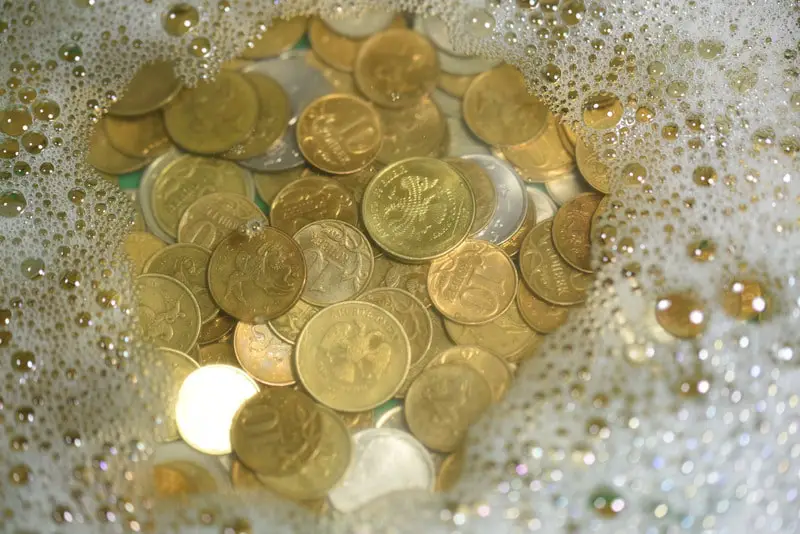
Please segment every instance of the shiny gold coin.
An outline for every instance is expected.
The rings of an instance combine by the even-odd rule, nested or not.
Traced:
[[[451,363],[464,364],[479,372],[489,384],[494,402],[501,400],[505,395],[511,383],[512,377],[509,367],[501,358],[478,346],[459,346],[451,348],[441,353],[432,360],[428,367]]]
[[[575,146],[575,157],[577,161],[578,168],[586,181],[591,187],[600,192],[606,194],[610,193],[610,172],[608,168],[600,159],[596,151],[590,148],[580,139]]]
[[[307,274],[307,281],[301,299],[312,305],[322,307],[353,298],[365,289],[369,281],[373,268],[373,258],[370,245],[362,233],[352,225],[336,220],[325,220],[314,222],[302,228],[294,235],[294,239],[299,245],[305,259]]]
[[[591,223],[592,217],[604,195],[597,193],[584,193],[566,203],[559,209],[553,220],[552,228],[554,245],[557,252],[573,267],[581,271],[589,273],[593,272],[591,266]]]
[[[522,319],[533,329],[542,334],[549,334],[553,332],[566,322],[569,316],[570,307],[557,306],[540,299],[528,288],[526,284],[523,283],[518,286],[517,304]]]
[[[536,223],[537,217],[536,207],[533,201],[529,201],[526,206],[525,218],[519,228],[505,241],[498,246],[512,258],[518,255],[521,248],[522,243],[524,239]]]
[[[461,174],[444,162],[429,158],[410,158],[388,166],[378,173],[365,190],[362,208],[365,227],[378,246],[396,258],[412,262],[427,261],[442,256],[456,247],[467,237],[474,219],[475,202],[470,186]]]
[[[471,83],[474,79],[474,76],[462,76],[450,74],[443,71],[440,71],[437,83],[438,87],[451,96],[458,98],[463,98]]]
[[[513,302],[516,295],[518,280],[516,269],[509,256],[496,245],[485,241],[468,239],[452,252],[432,262],[428,276],[428,290],[434,306],[445,317],[462,324],[482,324],[493,320],[503,314]]]
[[[242,53],[243,58],[252,60],[261,59],[278,56],[282,53],[292,49],[301,39],[306,31],[307,23],[307,18],[299,16],[288,19],[273,19],[272,24],[262,33],[260,38],[252,39],[252,46],[248,46]]]
[[[165,129],[161,113],[154,112],[142,116],[127,118],[122,118],[110,116],[104,118],[101,122],[110,143],[114,148],[128,157],[137,158],[155,158],[167,151],[171,145]]]
[[[214,319],[202,325],[198,342],[199,345],[205,345],[221,341],[231,334],[236,324],[236,320],[221,311]]]
[[[364,168],[375,159],[381,148],[382,134],[380,117],[370,104],[356,96],[343,94],[333,94],[319,98],[308,105],[298,118],[296,132],[300,151],[309,163],[326,172],[334,174],[348,174]]]
[[[212,251],[222,240],[245,224],[255,221],[268,224],[266,217],[259,207],[246,197],[235,193],[220,192],[209,194],[199,198],[186,209],[180,219],[177,236],[179,242],[195,244]]]
[[[559,127],[557,119],[553,115],[548,113],[544,131],[531,140],[518,145],[506,146],[501,149],[503,156],[516,167],[521,178],[527,183],[541,183],[561,178],[575,169],[575,160],[565,147],[559,134]]]
[[[247,139],[254,130],[259,116],[259,104],[256,89],[240,74],[234,71],[224,70],[218,73],[215,80],[210,82],[200,82],[196,87],[182,91],[164,110],[164,118],[167,131],[174,142],[189,151],[201,154],[216,154],[224,152]]]
[[[221,364],[239,367],[239,363],[237,359],[233,345],[226,343],[213,343],[199,348],[198,362],[201,366]]]
[[[309,460],[321,441],[323,426],[320,410],[309,396],[288,388],[269,388],[262,390],[245,401],[236,414],[231,427],[231,446],[239,460],[258,475],[286,475],[298,472]]]
[[[210,292],[213,298],[222,310],[241,321],[253,324],[262,324],[287,312],[300,299],[306,280],[306,269],[301,250],[288,235],[272,227],[264,227],[249,236],[236,232],[224,239],[213,252],[208,271]]]
[[[280,338],[290,344],[294,345],[305,324],[322,308],[311,305],[300,299],[289,311],[279,317],[270,321],[269,326],[274,333]]]
[[[406,264],[395,261],[385,256],[375,258],[375,265],[372,276],[368,285],[369,290],[381,287],[390,288],[399,288],[413,295],[428,309],[432,304],[428,292],[427,281],[430,264]]]
[[[539,343],[540,337],[523,321],[516,304],[509,307],[505,313],[493,321],[482,325],[462,325],[446,319],[444,322],[447,333],[454,342],[460,345],[473,345],[478,346],[501,357],[507,362],[515,362],[526,356],[528,352]]]
[[[182,84],[175,74],[171,61],[157,61],[142,66],[135,74],[129,83],[123,97],[108,109],[110,115],[130,117],[147,114],[164,106],[168,103],[180,92]]]
[[[147,359],[147,367],[148,371],[166,380],[166,386],[164,390],[164,404],[166,408],[162,425],[156,427],[156,441],[160,443],[175,441],[180,438],[175,417],[175,407],[180,388],[186,377],[199,367],[198,363],[183,352],[165,347],[159,347],[153,354],[153,360]]]
[[[267,205],[271,206],[278,193],[286,186],[300,178],[305,170],[305,167],[298,167],[289,170],[271,173],[253,173],[253,177],[258,195]]]
[[[328,64],[322,61],[320,57],[313,50],[306,52],[304,59],[306,65],[315,69],[330,83],[335,93],[344,93],[358,95],[358,91],[355,86],[355,82],[352,75],[348,72],[344,72],[332,67]]]
[[[439,71],[438,61],[435,50],[427,39],[414,31],[403,29],[391,29],[376,34],[365,41],[357,56],[354,69],[356,82],[363,94],[373,102],[383,107],[398,108],[415,105],[421,98],[431,93],[435,87]]]
[[[473,192],[475,200],[475,217],[470,231],[470,235],[475,235],[486,228],[491,220],[497,207],[496,190],[491,180],[482,167],[476,163],[472,161],[456,158],[448,158],[443,161],[449,164],[462,174],[467,180]]]
[[[296,382],[292,367],[293,346],[278,337],[264,324],[254,325],[240,321],[235,328],[233,339],[233,345],[236,357],[241,367],[252,377],[259,382],[273,386],[287,386]]]
[[[553,244],[552,233],[553,220],[545,220],[537,225],[531,230],[523,241],[519,257],[520,270],[522,278],[535,295],[552,304],[567,306],[582,303],[586,298],[586,293],[592,282],[593,276],[573,268],[557,253]]]
[[[324,63],[337,70],[349,73],[353,71],[357,55],[364,41],[349,38],[332,31],[321,19],[313,18],[309,25],[308,37],[312,50]]]
[[[368,184],[380,170],[384,168],[384,165],[375,161],[363,169],[355,173],[337,176],[337,182],[344,186],[352,193],[354,198],[359,205],[362,201],[364,192]]]
[[[382,108],[378,110],[383,134],[383,143],[377,157],[380,162],[388,164],[412,157],[437,156],[447,129],[443,113],[431,98],[423,98],[415,106],[399,109],[392,109]]]
[[[162,274],[175,279],[188,288],[196,300],[200,309],[202,324],[211,320],[218,314],[219,309],[211,297],[208,287],[208,264],[210,260],[211,254],[206,248],[191,244],[182,243],[168,246],[160,250],[150,258],[145,267],[143,273],[148,274]]]
[[[291,235],[310,223],[321,220],[332,219],[340,220],[355,226],[358,222],[358,209],[352,194],[343,186],[332,179],[313,174],[309,174],[289,184],[278,193],[271,206],[270,215],[270,221],[273,226]]]
[[[427,310],[431,321],[432,331],[432,338],[431,345],[422,358],[416,361],[410,368],[406,379],[401,387],[395,395],[398,398],[403,398],[407,393],[408,389],[411,385],[437,355],[451,347],[455,346],[446,331],[441,316],[432,308]]]
[[[201,322],[200,310],[197,302],[188,288],[173,278],[158,274],[144,274],[135,278],[135,288],[137,293],[138,315],[142,329],[143,340],[160,347],[165,347],[184,352],[190,350],[195,344],[198,338]]]
[[[472,82],[463,99],[463,115],[468,126],[475,135],[488,144],[495,146],[517,145],[528,142],[542,134],[547,126],[548,111],[545,105],[536,97],[528,93],[523,76],[517,69],[508,65],[503,65],[478,75]]]
[[[151,193],[151,204],[157,224],[166,233],[172,237],[177,237],[182,216],[191,205],[202,197],[212,193],[224,192],[244,196],[248,194],[249,173],[231,162],[219,159],[207,158],[189,155],[178,155],[164,166],[154,181]]]
[[[151,233],[142,231],[129,232],[123,243],[123,249],[132,263],[132,271],[134,275],[138,275],[142,273],[148,260],[155,254],[167,246],[166,243]]]
[[[149,160],[145,158],[136,158],[125,155],[112,146],[102,122],[95,125],[89,144],[89,151],[87,159],[90,165],[100,172],[115,175],[120,175],[125,174],[139,170],[146,166]]]
[[[464,458],[464,449],[460,448],[448,455],[442,462],[438,471],[434,491],[439,492],[447,492],[454,488],[461,476],[463,470]]]
[[[297,340],[295,361],[299,379],[308,392],[320,402],[338,411],[349,412],[359,412],[376,407],[392,397],[402,384],[409,370],[411,349],[408,338],[400,322],[388,312],[371,303],[350,301],[333,305],[320,311],[309,321]]]
[[[479,372],[467,365],[451,363],[430,367],[424,371],[410,387],[405,400],[405,414],[408,425],[413,434],[426,446],[437,451],[448,452],[456,450],[463,441],[469,426],[476,421],[492,402],[492,393],[489,384]]]

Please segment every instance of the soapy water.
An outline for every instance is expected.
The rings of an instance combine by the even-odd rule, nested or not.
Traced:
[[[248,500],[225,491],[177,503],[153,500],[147,467],[163,386],[155,359],[138,340],[130,274],[119,246],[134,212],[128,197],[84,162],[90,126],[119,95],[138,66],[147,60],[177,58],[178,71],[189,84],[212,75],[223,61],[234,56],[275,17],[323,11],[332,17],[362,8],[367,2],[191,2],[184,33],[164,24],[175,2],[5,1],[0,12],[4,69],[0,100],[0,288],[0,351],[5,371],[0,389],[0,461],[5,479],[0,486],[0,526],[4,532],[295,532],[748,532],[795,532],[798,528],[799,289],[797,284],[800,123],[800,9],[794,2],[597,2],[533,0],[481,2],[383,1],[380,6],[438,15],[448,24],[456,51],[501,58],[519,67],[533,90],[602,156],[613,182],[609,208],[597,223],[594,256],[597,277],[587,305],[522,365],[510,393],[471,430],[463,478],[449,494],[393,494],[353,514],[316,518],[300,507],[266,495]]]

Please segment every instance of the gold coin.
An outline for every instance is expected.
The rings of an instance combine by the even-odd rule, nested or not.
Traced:
[[[258,479],[253,471],[249,469],[239,460],[234,458],[231,463],[231,481],[234,489],[238,492],[243,492],[264,491],[265,487]]]
[[[436,451],[449,452],[456,450],[463,441],[469,426],[476,421],[492,402],[492,392],[488,383],[480,373],[467,365],[450,363],[431,367],[425,370],[410,387],[405,400],[405,414],[408,425],[413,434],[426,446]]]
[[[228,343],[213,343],[199,348],[198,362],[202,366],[220,364],[240,367],[233,346]]]
[[[241,321],[253,324],[262,324],[287,312],[300,299],[306,280],[306,269],[301,250],[288,235],[272,227],[264,227],[248,236],[235,232],[223,240],[213,252],[208,271],[209,285],[212,296],[222,310]]]
[[[260,38],[252,40],[252,46],[248,46],[242,53],[243,58],[252,60],[268,58],[277,56],[293,48],[301,39],[306,31],[307,23],[307,17],[298,16],[288,19],[273,19],[271,25],[262,33]]]
[[[309,460],[321,441],[323,426],[320,410],[309,396],[288,388],[269,388],[262,390],[245,401],[234,417],[230,435],[232,448],[239,460],[258,475],[286,475],[298,472]]]
[[[171,62],[165,61],[158,61],[141,66],[128,84],[123,97],[109,108],[109,114],[117,116],[135,116],[147,114],[164,106],[172,100],[181,90],[182,84],[176,76]]]
[[[456,247],[467,237],[474,219],[475,203],[471,189],[465,178],[457,171],[444,162],[429,158],[410,158],[388,166],[378,173],[365,190],[362,207],[364,223],[369,234],[378,245],[389,254],[399,259],[414,262],[427,261],[442,256]]]
[[[353,71],[357,55],[364,41],[348,38],[337,33],[330,29],[324,22],[317,18],[313,18],[309,25],[308,37],[311,48],[321,61],[337,70],[349,73]]]
[[[164,378],[167,382],[164,391],[163,401],[166,407],[162,426],[156,426],[156,442],[161,443],[175,441],[180,438],[175,417],[175,407],[180,388],[186,377],[199,367],[198,363],[183,352],[165,347],[160,347],[154,352],[152,362],[148,357],[147,364],[148,371],[156,376]]]
[[[173,238],[177,237],[182,215],[194,202],[206,195],[218,192],[233,193],[242,196],[247,196],[249,173],[230,161],[187,155],[179,155],[167,164],[155,178],[151,194],[151,204],[157,224],[162,230]]]
[[[290,344],[279,338],[271,331],[267,325],[254,325],[247,323],[239,322],[234,330],[233,345],[236,357],[241,367],[252,377],[259,382],[273,386],[285,386],[294,384],[296,380],[292,368],[292,360],[293,348]]]
[[[511,372],[508,366],[501,358],[478,346],[463,346],[459,345],[442,352],[432,360],[428,367],[451,363],[463,364],[471,367],[482,375],[489,385],[495,402],[501,400],[505,395],[510,385],[512,378]]]
[[[471,345],[478,346],[501,357],[508,362],[517,361],[523,356],[523,352],[538,343],[539,336],[523,321],[516,304],[509,307],[505,313],[493,321],[482,325],[462,325],[446,319],[444,321],[446,330],[450,338],[459,345]]]
[[[591,187],[600,192],[606,194],[610,193],[610,172],[608,168],[600,159],[596,151],[590,148],[580,139],[575,146],[575,157],[577,161],[578,168],[586,181]]]
[[[530,199],[526,206],[525,218],[519,228],[505,241],[498,245],[506,254],[513,258],[519,254],[522,242],[527,235],[536,223],[537,217],[536,206]]]
[[[154,494],[157,499],[208,493],[215,493],[221,489],[218,484],[216,478],[205,468],[191,461],[175,460],[169,462],[159,463],[153,467],[152,474],[154,489]]]
[[[497,207],[496,190],[491,180],[482,167],[476,163],[472,161],[455,158],[448,158],[443,161],[449,164],[462,174],[467,180],[473,192],[475,200],[475,217],[470,231],[470,235],[475,235],[485,229],[491,221]]]
[[[557,120],[553,115],[548,113],[546,126],[543,132],[531,140],[521,144],[503,147],[501,150],[504,157],[515,166],[521,178],[528,183],[542,183],[561,178],[566,174],[572,172],[575,167],[575,161],[570,153],[565,148],[559,134],[559,126]]]
[[[225,313],[220,312],[214,319],[202,325],[198,342],[199,346],[217,342],[222,340],[232,332],[236,324],[236,320]]]
[[[158,274],[143,274],[134,279],[137,294],[138,314],[144,340],[160,347],[165,347],[185,352],[193,347],[198,339],[201,322],[200,309],[195,299],[188,288],[173,278]]]
[[[554,305],[540,299],[524,284],[519,284],[517,299],[517,303],[522,319],[533,329],[542,334],[550,334],[556,330],[568,320],[570,308]]]
[[[428,309],[432,304],[428,291],[427,281],[430,264],[406,264],[397,262],[385,256],[375,258],[375,265],[368,289],[373,289],[381,287],[390,288],[399,288],[413,295]]]
[[[423,357],[414,363],[410,368],[406,379],[401,387],[395,395],[396,398],[404,398],[410,386],[436,356],[442,352],[456,345],[454,345],[447,333],[442,319],[435,310],[432,308],[427,310],[431,321],[432,331],[432,339],[430,347]]]
[[[381,106],[391,108],[399,108],[414,105],[423,97],[430,94],[435,87],[439,71],[438,61],[435,50],[428,40],[416,32],[406,29],[392,29],[375,34],[364,42],[357,56],[354,69],[356,82],[363,94],[372,101]]]
[[[410,346],[408,338],[400,322],[388,312],[371,303],[350,301],[333,305],[320,311],[309,321],[297,340],[295,360],[299,379],[308,392],[320,402],[338,411],[349,412],[359,412],[376,407],[391,398],[403,383],[410,365]]]
[[[373,410],[368,410],[363,412],[347,413],[343,412],[337,414],[342,420],[350,432],[354,433],[360,430],[374,428],[375,424]]]
[[[289,170],[271,173],[253,173],[254,180],[257,193],[264,203],[271,206],[276,196],[284,187],[300,178],[306,169],[302,167],[298,167]]]
[[[582,303],[586,298],[586,293],[593,280],[593,276],[573,268],[557,253],[553,244],[552,233],[553,220],[545,220],[534,227],[524,239],[519,256],[520,271],[523,279],[536,296],[552,304],[567,306]]]
[[[179,242],[195,244],[212,251],[222,240],[245,224],[254,221],[268,224],[267,218],[258,206],[246,197],[235,193],[220,192],[208,194],[196,200],[184,211],[179,223],[177,236]]]
[[[199,345],[196,343],[188,352],[187,350],[187,355],[196,362],[200,363],[199,362],[199,356],[200,354],[199,349]]]
[[[298,118],[296,132],[300,151],[309,163],[326,172],[333,174],[348,174],[364,168],[376,158],[382,143],[381,121],[377,113],[369,103],[353,95],[341,94],[333,94],[319,98],[308,105]]]
[[[434,261],[431,265],[428,277],[428,290],[433,304],[440,313],[451,320],[464,324],[482,324],[493,320],[503,314],[513,302],[516,295],[518,279],[515,267],[509,256],[497,246],[486,241],[469,239],[450,253]]]
[[[429,98],[423,98],[415,106],[399,109],[392,109],[382,108],[378,110],[383,134],[383,144],[376,158],[381,162],[387,164],[413,157],[433,156],[437,154],[445,137],[446,125],[443,114],[435,102]]]
[[[138,275],[142,273],[148,260],[155,254],[167,246],[166,243],[151,233],[142,231],[129,232],[123,243],[123,248],[131,262],[133,274]]]
[[[279,317],[270,321],[269,325],[272,331],[280,338],[290,344],[294,345],[300,333],[306,324],[321,308],[309,304],[301,299],[287,312]]]
[[[461,476],[463,470],[464,458],[464,451],[463,446],[447,456],[442,462],[438,471],[434,491],[439,492],[447,492],[454,488]]]
[[[474,76],[462,76],[450,74],[443,71],[440,71],[437,86],[446,93],[457,98],[463,98],[466,92],[474,78]]]
[[[144,158],[134,158],[126,155],[120,152],[112,146],[102,122],[95,125],[89,144],[88,162],[97,170],[103,173],[114,175],[120,175],[125,174],[139,170],[146,166],[149,160]]]
[[[465,121],[474,134],[488,144],[495,146],[516,145],[530,141],[542,133],[547,126],[548,111],[546,106],[536,97],[528,93],[523,76],[515,67],[503,65],[478,75],[472,82],[463,99],[463,113]]]
[[[174,142],[189,151],[201,154],[216,154],[224,152],[247,139],[253,131],[259,116],[259,104],[256,89],[240,74],[234,71],[224,70],[218,73],[215,80],[210,82],[200,82],[196,87],[182,91],[164,110],[164,118],[167,131]]]
[[[424,305],[413,295],[401,289],[393,288],[378,288],[369,291],[359,297],[360,301],[372,303],[391,313],[402,325],[409,340],[411,351],[411,358],[410,365],[414,366],[423,358],[430,347],[432,339],[432,326],[430,316]]]
[[[311,223],[298,231],[294,236],[305,258],[307,274],[307,281],[301,299],[312,305],[322,307],[353,298],[365,289],[372,273],[374,261],[369,243],[361,232],[350,224],[334,220],[325,220]]]
[[[337,177],[337,181],[351,191],[354,198],[359,205],[362,201],[364,192],[368,184],[381,169],[385,166],[376,160],[363,169],[357,172],[345,175],[341,175]]]
[[[568,152],[574,157],[576,157],[576,146],[578,142],[578,138],[573,127],[569,125],[565,120],[559,118],[559,134],[562,140],[563,145]]]
[[[591,266],[591,219],[603,197],[600,193],[585,193],[578,196],[563,205],[556,214],[552,222],[553,240],[556,251],[573,267],[581,271],[589,273],[593,272]]]
[[[175,279],[188,288],[196,300],[200,310],[202,324],[212,320],[220,310],[211,297],[208,287],[208,264],[210,260],[211,254],[207,249],[193,244],[180,243],[168,246],[160,250],[149,259],[144,269],[144,274],[162,274]]]
[[[128,157],[137,158],[154,158],[166,152],[171,145],[165,129],[161,113],[155,112],[144,115],[130,118],[120,118],[111,116],[105,117],[101,122],[110,143],[114,148]]]
[[[290,235],[294,235],[299,230],[310,223],[321,220],[332,219],[340,220],[355,226],[358,222],[358,209],[352,194],[343,186],[332,179],[313,174],[309,174],[289,184],[278,193],[271,206],[270,219],[272,225]]]
[[[355,86],[355,82],[351,74],[337,69],[330,66],[321,60],[319,56],[312,50],[305,54],[304,59],[306,65],[315,69],[330,83],[335,93],[344,93],[357,95],[359,94]]]

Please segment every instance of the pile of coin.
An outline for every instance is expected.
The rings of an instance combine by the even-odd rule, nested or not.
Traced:
[[[521,74],[511,66],[456,53],[442,21],[374,11],[352,19],[279,21],[213,81],[182,89],[164,64],[146,66],[134,79],[135,86],[96,127],[89,160],[101,171],[117,175],[147,166],[136,193],[142,214],[124,245],[137,279],[139,317],[145,339],[156,345],[175,386],[170,400],[175,408],[159,435],[164,442],[179,440],[205,455],[223,455],[235,489],[265,488],[318,509],[330,505],[347,512],[380,495],[401,489],[448,489],[458,479],[467,429],[490,405],[505,396],[519,361],[534,356],[541,339],[565,323],[572,307],[580,306],[593,279],[589,253],[594,221],[606,208],[607,173],[587,147],[526,88]],[[307,31],[312,50],[291,50]]]

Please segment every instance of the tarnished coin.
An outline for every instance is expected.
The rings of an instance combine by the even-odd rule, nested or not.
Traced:
[[[591,273],[591,219],[603,197],[601,193],[587,193],[578,196],[562,206],[554,217],[552,226],[553,232],[553,241],[556,251],[573,267],[581,271]]]
[[[380,106],[391,108],[400,108],[416,104],[421,98],[431,93],[435,87],[438,74],[438,63],[434,48],[427,39],[413,31],[405,29],[391,29],[372,36],[362,46],[358,54],[354,70],[356,83],[365,96]]]
[[[350,301],[333,305],[320,311],[309,321],[297,340],[295,361],[299,379],[307,391],[320,402],[336,410],[346,412],[360,412],[377,406],[391,398],[403,383],[410,365],[410,347],[408,338],[400,322],[388,312],[371,303]]]
[[[240,73],[222,69],[212,82],[200,82],[196,87],[182,91],[164,110],[164,118],[167,131],[172,139],[179,145],[189,151],[201,154],[215,154],[224,152],[247,139],[254,129],[258,118],[259,101],[256,91]]]
[[[220,312],[214,319],[202,325],[198,342],[199,346],[217,342],[224,339],[232,333],[236,324],[236,320],[223,312]]]
[[[380,247],[394,257],[411,262],[427,261],[442,256],[460,244],[470,231],[474,217],[475,203],[471,189],[465,178],[457,171],[444,162],[429,158],[411,158],[390,165],[378,173],[365,190],[362,207],[364,223],[369,234]]]
[[[529,200],[529,204],[535,206],[536,224],[540,223],[546,220],[553,218],[558,208],[554,202],[547,193],[535,186],[527,186],[527,192]]]
[[[523,242],[519,257],[521,275],[528,287],[540,298],[552,304],[567,306],[582,303],[586,298],[586,293],[592,282],[593,276],[573,268],[556,252],[552,238],[552,221],[548,220],[536,225],[527,236]]]
[[[182,243],[169,246],[160,250],[150,258],[144,269],[144,274],[162,274],[175,279],[188,288],[196,300],[200,310],[202,324],[208,322],[215,317],[219,309],[211,297],[208,287],[208,265],[211,255],[207,249],[193,244]]]
[[[131,158],[155,158],[167,151],[171,145],[165,129],[161,113],[155,112],[141,116],[126,118],[107,116],[101,122],[109,142],[118,151]]]
[[[113,175],[121,175],[136,171],[146,166],[149,160],[145,158],[131,157],[124,154],[113,147],[110,141],[103,125],[102,121],[95,125],[89,144],[89,151],[87,160],[92,167],[101,172]]]
[[[252,46],[248,46],[242,53],[242,58],[254,60],[275,57],[293,48],[301,39],[306,31],[307,23],[307,18],[299,16],[288,19],[273,19],[271,25],[262,33],[260,37],[252,40]]]
[[[610,193],[610,172],[608,168],[600,159],[596,151],[590,148],[580,139],[575,146],[575,157],[581,174],[591,187],[600,192],[606,194]]]
[[[516,145],[527,142],[542,134],[547,126],[548,112],[547,107],[536,97],[528,93],[523,76],[517,69],[508,65],[503,65],[477,76],[468,89],[463,100],[463,111],[465,120],[470,129],[480,138],[488,144],[496,146]]]
[[[171,348],[185,353],[194,346],[198,338],[201,322],[200,310],[197,302],[188,288],[173,278],[158,274],[139,275],[135,280],[135,288],[137,293],[138,315],[142,330],[143,339],[157,346]]]
[[[223,239],[246,223],[257,221],[267,224],[267,219],[259,207],[246,197],[233,193],[222,192],[206,195],[193,202],[184,212],[179,222],[177,238],[179,242],[195,244],[212,251]]]
[[[528,233],[536,223],[537,214],[535,205],[529,200],[527,204],[525,218],[521,226],[505,241],[498,246],[512,258],[517,256],[521,247],[522,242]]]
[[[307,282],[301,298],[309,304],[322,307],[353,298],[365,289],[370,278],[373,268],[373,257],[369,243],[361,232],[350,224],[334,220],[325,220],[312,223],[302,228],[293,237],[300,247],[305,259],[307,274]]]
[[[526,284],[523,283],[518,286],[517,304],[522,318],[529,326],[538,332],[544,334],[552,333],[565,323],[569,316],[570,307],[557,306],[540,299],[528,288]]]
[[[472,190],[475,200],[476,208],[475,218],[472,226],[470,230],[470,235],[476,235],[486,228],[491,220],[497,207],[497,194],[493,183],[489,176],[480,165],[472,161],[456,158],[450,158],[443,160],[462,173],[467,180]]]
[[[308,36],[312,50],[323,62],[337,70],[349,73],[353,71],[356,58],[363,41],[347,37],[334,31],[321,20],[315,18],[310,21]]]
[[[509,256],[498,247],[488,242],[469,239],[451,252],[433,262],[428,275],[428,290],[433,304],[440,313],[451,320],[464,324],[483,324],[500,316],[513,302],[516,295],[518,279],[515,267]]]
[[[559,128],[558,121],[553,115],[548,113],[546,126],[543,132],[529,141],[521,144],[503,147],[501,151],[504,157],[516,167],[521,178],[527,183],[541,183],[560,178],[574,170],[575,166],[575,161],[570,153],[565,148],[559,135]]]
[[[148,357],[147,362],[148,371],[166,380],[163,400],[165,408],[164,417],[162,425],[156,427],[156,441],[160,443],[175,441],[180,438],[175,418],[175,408],[180,388],[183,382],[193,371],[199,367],[198,363],[184,353],[180,351],[164,347],[160,347],[154,352],[152,360]]]
[[[123,243],[123,249],[132,263],[132,271],[134,275],[138,275],[142,273],[147,262],[153,255],[167,246],[165,242],[154,235],[150,233],[142,231],[129,232]]]
[[[382,146],[382,135],[380,118],[374,108],[365,101],[353,95],[341,94],[333,94],[318,99],[309,104],[299,117],[297,124],[297,137],[300,150],[309,163],[322,170],[334,174],[348,174],[362,169],[375,159]]]
[[[265,227],[249,236],[236,232],[224,239],[213,252],[209,266],[209,285],[212,297],[225,312],[242,321],[253,324],[261,324],[284,314],[296,303],[302,293],[306,278],[306,270],[302,252],[296,243],[286,234],[272,227]]]
[[[334,31],[339,34],[354,39],[362,39],[381,31],[389,27],[395,18],[395,14],[393,12],[380,9],[362,9],[356,12],[350,13],[343,17],[322,16],[322,20]]]
[[[168,61],[157,61],[142,66],[127,85],[123,97],[109,108],[109,115],[122,116],[126,117],[143,115],[161,108],[171,101],[181,90],[182,84],[175,74],[172,63]]]
[[[509,307],[504,314],[493,321],[482,325],[462,325],[446,319],[444,321],[446,330],[450,338],[459,345],[476,345],[503,358],[507,362],[515,362],[530,355],[541,339],[521,318],[516,304]]]
[[[234,330],[233,343],[235,354],[240,366],[252,377],[259,382],[273,386],[287,386],[296,382],[292,367],[293,346],[279,338],[264,324],[255,325],[243,322],[239,322]]]
[[[463,97],[474,78],[474,76],[461,76],[450,74],[446,72],[440,72],[437,84],[440,89],[451,96],[458,98],[463,98]]]
[[[509,387],[512,377],[509,367],[502,359],[490,352],[478,346],[455,346],[440,353],[428,366],[433,366],[451,363],[461,363],[473,368],[481,374],[490,386],[493,399],[496,403],[503,398]]]
[[[434,466],[430,455],[424,447],[408,433],[389,428],[363,430],[353,436],[354,445],[352,465],[339,485],[330,491],[329,498],[334,507],[344,513],[355,511],[374,499],[403,490],[417,490],[430,491],[433,485],[435,474]]]
[[[239,363],[237,359],[233,345],[229,343],[214,343],[200,347],[198,361],[201,366],[223,364],[239,367]]]
[[[257,474],[271,476],[281,476],[298,472],[308,461],[320,443],[322,436],[322,417],[319,409],[312,399],[306,395],[288,388],[267,388],[246,400],[234,417],[230,435],[232,448],[238,459]]]
[[[336,181],[332,179],[311,173],[287,185],[276,196],[271,206],[270,215],[270,220],[273,226],[291,235],[312,222],[329,219],[341,220],[355,226],[358,222],[358,207],[350,191]]]
[[[571,172],[566,174],[562,177],[545,183],[545,187],[548,194],[558,206],[562,205],[583,193],[591,193],[595,190],[589,186],[576,168]]]
[[[446,492],[451,490],[456,484],[460,478],[463,470],[464,458],[464,450],[463,447],[448,455],[442,462],[437,473],[435,492]]]
[[[321,308],[307,303],[300,299],[289,311],[279,317],[270,321],[269,325],[272,331],[280,338],[290,344],[294,345],[300,333],[306,324]]]
[[[398,288],[408,292],[418,299],[428,309],[432,304],[428,293],[427,280],[429,269],[429,264],[406,264],[395,261],[385,256],[376,258],[372,276],[368,285],[369,290],[381,287],[390,288]]]
[[[296,167],[288,170],[266,173],[253,173],[253,177],[258,195],[264,203],[271,206],[276,196],[284,187],[300,178],[304,171],[304,167]]]
[[[396,162],[411,157],[434,156],[438,155],[446,132],[446,124],[443,114],[436,104],[430,98],[424,98],[415,106],[399,109],[379,109],[380,121],[382,125],[383,137],[383,145],[377,157],[380,162],[387,164]]]
[[[478,154],[485,155],[490,155],[490,149],[473,135],[469,130],[459,112],[458,116],[448,116],[446,120],[447,122],[447,147],[445,153],[451,157],[461,157],[467,155],[474,155]]]
[[[408,425],[413,434],[427,447],[442,452],[453,452],[462,443],[468,429],[492,403],[492,391],[490,385],[480,373],[468,365],[462,364],[448,363],[427,368],[410,387],[405,400],[405,414]]]

